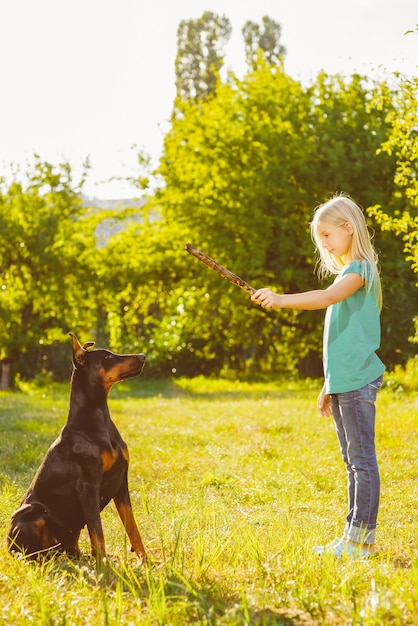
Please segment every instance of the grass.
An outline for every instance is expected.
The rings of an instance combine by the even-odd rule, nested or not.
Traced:
[[[141,566],[130,551],[120,522],[112,505],[102,513],[108,557],[99,571],[92,561],[87,533],[83,531],[81,545],[83,557],[75,561],[60,556],[36,565],[8,555],[4,540],[0,546],[0,625],[99,625],[140,624],[151,625],[220,624],[224,625],[409,624],[418,623],[417,440],[418,405],[416,393],[384,388],[378,396],[378,447],[382,484],[382,493],[376,558],[362,563],[312,555],[312,545],[331,540],[342,531],[346,509],[344,472],[331,419],[316,415],[317,383],[245,383],[199,379],[154,382],[143,379],[120,384],[111,391],[110,402],[112,416],[129,446],[131,455],[130,484],[135,515],[153,565]],[[1,465],[0,478],[2,505],[0,515],[1,535],[5,537],[12,512],[16,508],[44,454],[67,417],[68,385],[0,394]]]

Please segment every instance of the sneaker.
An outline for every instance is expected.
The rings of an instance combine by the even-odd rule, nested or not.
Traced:
[[[334,551],[335,556],[340,558],[345,555],[354,559],[363,560],[371,557],[375,554],[367,547],[367,544],[357,546],[350,543],[344,540]]]
[[[331,552],[339,548],[340,544],[344,543],[344,539],[342,538],[337,538],[325,545],[313,546],[313,552],[316,554],[322,554]]]
[[[374,553],[366,547],[362,546],[356,546],[343,539],[335,540],[325,546],[315,546],[313,549],[316,554],[332,554],[339,559],[345,556],[355,559],[363,560],[372,557]]]

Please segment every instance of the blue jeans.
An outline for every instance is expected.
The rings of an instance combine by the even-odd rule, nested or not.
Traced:
[[[348,477],[348,512],[344,534],[345,539],[359,543],[374,544],[380,493],[380,479],[375,447],[375,400],[383,380],[383,375],[373,382],[358,390],[330,395],[332,411],[343,460],[346,465]]]

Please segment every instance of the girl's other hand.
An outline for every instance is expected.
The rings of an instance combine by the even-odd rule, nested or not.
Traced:
[[[317,404],[318,408],[318,411],[321,416],[331,416],[332,414],[331,404],[330,399],[330,395],[326,393],[324,385],[319,395]]]

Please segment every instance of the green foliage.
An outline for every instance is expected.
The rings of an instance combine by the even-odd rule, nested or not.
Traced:
[[[248,67],[252,70],[256,69],[259,59],[259,53],[269,65],[279,65],[282,61],[285,55],[286,51],[285,47],[280,43],[281,33],[281,25],[268,16],[263,16],[262,21],[262,26],[249,20],[245,23],[242,31],[244,42],[246,60]]]
[[[183,328],[181,338],[177,335],[182,326],[182,319],[180,306],[183,289],[178,283],[186,270],[183,258],[183,267],[179,259],[182,255],[177,244],[174,248],[173,242],[176,238],[177,229],[168,230],[160,219],[149,219],[143,211],[141,220],[135,219],[125,220],[124,229],[111,237],[103,251],[106,257],[118,261],[104,264],[99,275],[99,284],[103,286],[101,290],[101,306],[104,313],[104,320],[102,341],[108,340],[112,348],[118,351],[145,351],[147,356],[147,368],[152,367],[154,375],[171,373],[173,356],[178,352],[188,332]]]
[[[96,569],[85,530],[81,538],[82,557],[78,561],[59,556],[38,564],[11,557],[1,541],[0,622],[6,626],[22,626],[28,624],[194,624],[257,625],[302,624],[362,624],[366,626],[415,623],[418,600],[418,552],[415,538],[418,530],[413,493],[416,486],[416,449],[410,434],[417,431],[416,393],[381,391],[378,396],[378,424],[377,443],[382,479],[382,498],[375,558],[364,563],[312,555],[312,546],[334,539],[343,529],[346,511],[345,474],[332,421],[316,415],[316,398],[320,384],[267,382],[254,384],[200,378],[171,381],[128,381],[111,390],[110,411],[129,447],[131,461],[129,478],[134,512],[153,565],[141,566],[129,549],[120,520],[111,504],[102,515],[108,557],[103,567]],[[5,537],[11,517],[50,443],[57,435],[67,412],[68,385],[31,390],[31,395],[1,393],[0,421],[2,464],[0,470],[1,497],[0,534]]]
[[[17,171],[8,187],[4,184],[0,194],[0,358],[7,358],[12,363],[12,378],[17,372],[23,379],[53,370],[55,376],[67,378],[70,370],[67,333],[71,331],[100,337],[100,320],[107,314],[103,309],[103,294],[106,290],[106,269],[110,261],[106,251],[97,245],[96,228],[103,219],[102,212],[84,207],[81,200],[82,179],[78,185],[73,183],[70,166],[66,163],[54,166],[35,156],[34,163],[23,176]],[[122,217],[117,211],[108,211],[105,217],[117,219]]]
[[[314,174],[314,192],[321,199],[326,194],[349,190],[351,196],[365,207],[377,202],[386,203],[393,192],[393,177],[395,169],[395,161],[387,155],[376,153],[389,134],[390,125],[387,121],[388,112],[393,110],[393,102],[386,82],[373,83],[369,78],[355,74],[349,78],[338,75],[331,76],[321,73],[309,89],[311,99],[313,132],[308,143],[313,161],[312,167]]]
[[[2,356],[11,360],[18,369],[32,375],[42,366],[42,354],[46,354],[40,346],[46,347],[63,338],[63,333],[78,321],[79,296],[80,288],[78,280],[84,273],[84,267],[87,232],[81,202],[74,187],[69,166],[65,164],[55,167],[36,158],[32,169],[26,172],[26,183],[20,181],[18,172],[9,187],[0,197],[0,349]],[[62,311],[67,311],[67,328],[63,327]],[[89,288],[85,284],[86,294]]]
[[[181,100],[197,101],[213,93],[216,87],[218,75],[223,63],[224,53],[224,45],[228,42],[231,32],[231,26],[228,18],[206,10],[199,19],[181,20],[177,32],[177,52],[175,64],[177,97]]]
[[[284,290],[308,287],[314,283],[312,250],[308,230],[311,207],[307,208],[306,193],[301,183],[306,134],[309,130],[308,99],[300,85],[278,69],[274,74],[265,64],[262,69],[248,76],[245,81],[234,80],[218,86],[216,98],[196,105],[183,103],[165,139],[165,151],[159,171],[165,183],[157,198],[162,218],[169,229],[183,229],[183,243],[189,241],[259,287],[267,280]],[[273,362],[284,364],[290,355],[280,355],[272,348],[271,335],[285,336],[295,324],[295,313],[282,313],[282,321],[263,315],[239,293],[190,259],[189,274],[184,276],[183,289],[202,295],[195,300],[194,309],[188,311],[193,330],[200,340],[213,343],[209,352],[217,356],[218,367],[222,367],[222,356],[226,350],[230,353],[230,363],[224,361],[224,366],[242,370],[255,359],[269,369]],[[211,323],[212,334],[207,337],[204,329]],[[299,334],[305,333],[308,320]]]
[[[370,210],[384,231],[394,232],[403,244],[406,261],[410,263],[412,270],[415,274],[415,282],[418,271],[418,186],[417,172],[418,152],[418,112],[417,108],[418,94],[418,78],[412,79],[400,77],[399,81],[400,85],[395,107],[387,112],[387,121],[391,126],[391,131],[386,141],[383,142],[379,152],[389,154],[395,160],[396,168],[394,177],[395,191],[395,210],[390,210],[384,205],[377,204]],[[418,322],[416,321],[415,343],[418,341]],[[398,284],[397,292],[402,296],[402,291]]]
[[[335,191],[347,190],[366,208],[377,201],[390,205],[394,191],[393,178],[397,162],[388,154],[375,154],[390,132],[389,113],[393,108],[393,96],[385,83],[374,84],[357,74],[349,79],[321,74],[310,88],[304,89],[278,66],[274,68],[262,63],[242,81],[230,75],[228,82],[218,84],[215,98],[198,104],[181,102],[165,140],[164,154],[159,171],[165,183],[157,197],[161,218],[170,230],[204,251],[257,287],[267,284],[280,291],[298,291],[315,287],[313,250],[309,235],[309,224],[314,206]],[[186,293],[201,294],[189,302],[187,327],[196,345],[204,342],[207,358],[212,354],[215,371],[237,370],[249,372],[255,367],[260,370],[294,370],[298,363],[314,351],[320,351],[323,314],[285,311],[266,316],[245,301],[242,293],[226,285],[206,269],[192,263],[189,274],[183,276],[182,285]],[[394,238],[378,232],[374,242],[381,253],[383,276],[396,277],[396,284],[387,278],[383,324],[382,357],[389,366],[412,355],[409,342],[418,296],[410,283],[410,271]],[[181,302],[173,302],[172,317]],[[399,308],[405,312],[400,323]],[[209,323],[212,332],[205,332]]]
[[[385,375],[385,384],[388,388],[396,390],[400,398],[404,392],[418,392],[418,355],[408,360],[405,366],[397,365],[393,370],[393,371]]]
[[[321,173],[314,167],[316,178],[311,184],[318,195],[325,190],[348,191],[365,210],[376,204],[383,206],[393,215],[399,207],[394,179],[396,172],[396,158],[380,149],[392,132],[392,121],[397,113],[396,100],[402,96],[393,85],[390,89],[386,81],[375,84],[355,74],[350,81],[339,76],[320,75],[312,87],[313,117],[317,136],[312,160],[320,166]],[[414,353],[414,346],[409,342],[414,330],[413,321],[418,305],[418,292],[414,287],[413,274],[402,252],[402,244],[390,233],[381,230],[373,212],[369,211],[369,227],[373,237],[375,247],[379,251],[384,301],[381,320],[382,326],[382,338],[380,356],[389,368],[400,362],[405,363]]]
[[[337,191],[348,191],[369,213],[369,223],[381,260],[384,303],[382,314],[382,345],[380,356],[389,368],[405,363],[416,353],[411,339],[418,302],[414,271],[417,267],[417,225],[414,183],[416,119],[411,112],[417,86],[412,82],[390,87],[386,81],[376,83],[357,75],[349,77],[320,75],[307,89],[289,76],[280,63],[272,64],[263,54],[243,80],[231,74],[222,82],[217,71],[210,98],[177,97],[159,168],[150,174],[148,157],[139,153],[137,185],[147,202],[141,209],[104,211],[83,207],[80,198],[83,180],[74,185],[68,164],[53,166],[36,158],[24,184],[17,175],[8,188],[2,184],[0,199],[0,356],[13,362],[13,374],[19,373],[19,385],[31,376],[68,377],[68,330],[119,352],[144,351],[147,355],[147,376],[214,374],[245,377],[263,376],[275,372],[319,377],[322,372],[320,360],[324,312],[279,311],[267,313],[252,304],[248,297],[186,253],[185,243],[192,243],[256,287],[267,286],[284,293],[318,288],[309,225],[314,207]],[[181,38],[186,50],[189,34],[206,59],[211,38],[219,63],[222,55],[216,46],[229,34],[228,21],[208,13],[197,23],[183,24]],[[102,240],[98,235],[112,220],[117,226]],[[268,41],[274,24],[263,22]],[[263,32],[247,31],[254,42]],[[151,179],[159,184],[155,193],[151,193]],[[393,229],[405,239],[394,237]]]

